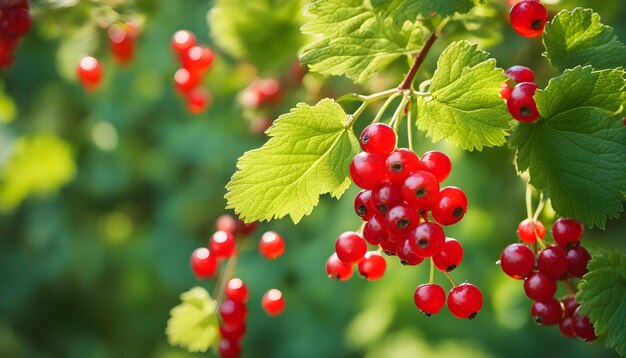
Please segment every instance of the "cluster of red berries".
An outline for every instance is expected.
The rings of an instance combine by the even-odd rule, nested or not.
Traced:
[[[531,38],[541,36],[547,20],[547,10],[541,2],[537,0],[525,0],[515,3],[510,10],[510,21],[513,28],[519,35]]]
[[[205,88],[201,87],[206,72],[211,68],[215,56],[212,50],[208,47],[197,44],[195,35],[191,32],[186,30],[179,30],[172,36],[171,45],[180,62],[182,67],[175,72],[174,77],[175,86],[179,93],[184,96],[189,111],[194,114],[199,114],[205,111],[212,98],[210,92]]]
[[[19,40],[28,32],[31,26],[31,17],[29,11],[29,4],[28,0],[0,0],[0,68],[11,66],[14,60],[14,52],[19,44]]]
[[[283,98],[284,86],[277,78],[257,78],[239,93],[239,101],[243,107],[252,113],[248,116],[250,132],[257,134],[262,134],[271,126],[272,122],[269,118],[273,113],[266,113],[268,108],[279,104]]]
[[[501,97],[505,100],[509,113],[517,120],[521,122],[529,123],[536,120],[540,117],[535,101],[533,97],[538,87],[534,81],[535,80],[533,71],[528,67],[516,65],[511,67],[504,72],[510,79],[503,84],[500,93]]]
[[[360,138],[360,144],[363,151],[353,158],[350,168],[351,177],[355,184],[363,189],[357,196],[354,203],[355,213],[365,221],[362,233],[346,232],[340,235],[335,244],[335,251],[327,261],[326,268],[328,276],[346,281],[352,274],[352,265],[358,265],[359,273],[368,280],[376,280],[384,274],[386,263],[384,258],[378,251],[368,251],[367,243],[379,247],[388,255],[397,255],[402,264],[412,266],[418,265],[426,258],[430,258],[438,269],[447,273],[455,269],[462,262],[463,248],[457,240],[446,237],[442,226],[455,224],[463,218],[467,209],[467,198],[462,190],[452,186],[440,188],[440,183],[447,178],[451,170],[451,162],[444,153],[436,151],[427,152],[420,158],[410,149],[396,147],[396,136],[392,128],[386,124],[378,123],[365,127]],[[482,307],[482,296],[478,288],[472,284],[464,283],[453,288],[448,296],[448,307],[452,314],[459,318],[473,318]],[[417,307],[427,315],[438,313],[445,303],[445,294],[441,286],[432,283],[418,286],[414,296]]]
[[[524,280],[524,289],[527,297],[534,301],[531,309],[531,313],[535,322],[541,325],[558,325],[562,334],[567,337],[577,337],[590,342],[596,339],[593,326],[587,317],[580,315],[578,305],[574,297],[573,287],[569,281],[572,278],[581,278],[587,271],[587,264],[591,257],[585,248],[579,243],[584,227],[578,222],[571,219],[561,218],[556,221],[552,228],[552,233],[555,243],[547,246],[543,242],[546,232],[545,226],[539,221],[528,219],[521,222],[518,227],[518,235],[522,243],[508,245],[503,251],[499,262],[504,273],[515,279]],[[554,297],[557,290],[557,281],[563,281],[570,291],[570,295],[562,300],[558,300]],[[535,253],[526,245],[535,245]],[[537,243],[544,248],[537,252]]]

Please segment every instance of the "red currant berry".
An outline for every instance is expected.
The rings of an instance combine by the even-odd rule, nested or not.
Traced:
[[[389,125],[381,123],[375,123],[366,127],[361,134],[360,139],[360,143],[362,150],[366,152],[387,155],[391,153],[395,149],[396,143],[396,136],[394,131]]]
[[[386,215],[390,209],[402,203],[402,195],[401,188],[393,183],[385,182],[376,187],[372,192],[372,195],[370,200],[372,207],[376,209],[381,215]]]
[[[554,325],[560,322],[563,315],[563,309],[560,302],[554,298],[547,300],[534,302],[531,308],[531,312],[533,319],[537,324],[549,326],[550,325]]]
[[[383,276],[386,269],[386,261],[380,253],[376,251],[368,251],[358,265],[358,269],[361,276],[370,281],[376,280]]]
[[[574,297],[568,297],[564,299],[563,298],[562,303],[564,307],[564,315],[567,316],[571,316],[575,313],[576,309],[580,306],[577,302]]]
[[[349,265],[357,263],[362,260],[367,250],[367,245],[363,237],[359,233],[349,231],[341,234],[336,241],[335,248],[337,255],[342,262]]]
[[[451,238],[446,238],[443,248],[437,255],[433,256],[433,261],[435,265],[439,270],[448,272],[452,271],[459,266],[462,260],[463,256],[463,250],[462,246],[458,240]]]
[[[210,92],[203,88],[194,88],[188,93],[187,98],[187,107],[190,113],[195,114],[200,114],[205,111],[207,106],[211,103],[212,98]]]
[[[192,72],[197,72],[202,73],[210,68],[214,60],[215,55],[210,48],[194,45],[187,50],[182,58],[183,67],[187,69]]]
[[[336,253],[333,253],[328,259],[326,263],[326,272],[329,278],[333,278],[342,281],[348,280],[352,275],[352,266],[343,263],[338,257]]]
[[[378,215],[374,215],[366,224],[363,230],[363,236],[366,241],[372,245],[378,245],[381,240],[387,240],[389,236],[387,230],[385,226],[385,218]]]
[[[246,318],[247,314],[247,309],[245,305],[239,302],[235,301],[231,299],[226,299],[220,304],[219,309],[219,315],[223,322],[229,325],[235,326],[240,324],[244,322]]]
[[[502,85],[499,93],[502,99],[506,102],[510,96],[510,94],[512,90],[513,89],[509,87],[507,83],[502,84]]]
[[[550,245],[539,253],[537,260],[538,270],[555,279],[559,279],[567,273],[568,269],[568,262],[565,250],[555,245]]]
[[[218,231],[224,231],[229,232],[235,235],[241,234],[245,225],[241,220],[236,218],[232,215],[224,214],[219,217],[216,221],[216,227]]]
[[[588,342],[594,342],[597,338],[596,334],[595,334],[593,325],[587,317],[580,315],[580,307],[576,309],[576,310],[572,318],[572,326],[574,334],[578,337]]]
[[[246,329],[246,325],[242,322],[241,324],[233,326],[222,323],[219,327],[220,336],[225,339],[233,341],[238,341],[245,335]]]
[[[534,267],[535,257],[531,249],[524,245],[520,244],[509,244],[503,251],[500,258],[500,264],[504,273],[515,279],[523,279],[531,273]]]
[[[178,30],[173,36],[171,41],[172,47],[175,51],[182,58],[187,52],[191,47],[195,45],[196,41],[195,35],[191,32],[186,30]]]
[[[445,292],[442,287],[436,284],[422,284],[415,289],[414,296],[414,302],[418,309],[427,316],[431,316],[433,314],[438,314],[445,304],[446,296]]]
[[[397,235],[402,234],[407,232],[419,224],[420,218],[417,211],[411,207],[405,204],[401,204],[392,208],[386,215],[386,226],[389,232]]]
[[[453,288],[449,293],[447,302],[448,308],[453,315],[458,318],[465,319],[465,318],[472,319],[478,314],[482,306],[482,295],[479,289],[475,285],[468,283],[463,283]]]
[[[540,117],[535,101],[533,97],[537,88],[536,83],[527,82],[523,82],[518,84],[513,88],[507,101],[507,108],[510,113],[517,121],[529,123],[536,120]]]
[[[505,71],[505,74],[512,79],[515,83],[530,82],[534,82],[535,80],[533,71],[529,68],[521,65],[517,65],[509,68]]]
[[[372,189],[381,183],[386,179],[385,157],[381,155],[372,153],[362,152],[353,157],[350,167],[350,174],[353,181],[356,185],[363,189]]]
[[[174,81],[176,88],[180,93],[185,94],[189,93],[193,89],[198,86],[201,80],[199,76],[195,73],[193,73],[188,70],[184,68],[181,68],[176,71],[174,75]]]
[[[389,240],[389,238],[383,240],[381,240],[379,244],[379,245],[383,251],[386,255],[391,256],[397,255],[396,249],[397,243]]]
[[[235,239],[232,233],[224,231],[216,231],[211,237],[209,243],[209,248],[212,253],[218,258],[228,258],[232,256],[235,252]]]
[[[440,252],[444,245],[445,241],[445,235],[441,226],[433,222],[422,222],[414,229],[413,229],[409,238],[409,243],[414,253],[423,258],[431,257]]]
[[[587,250],[581,246],[577,246],[568,250],[566,254],[568,263],[568,271],[569,275],[576,277],[582,277],[588,272],[587,265],[591,257]]]
[[[218,347],[218,352],[222,358],[236,358],[240,357],[241,353],[241,346],[237,340],[231,340],[226,338],[222,338],[219,342]]]
[[[25,35],[29,30],[31,26],[31,17],[29,12],[27,8],[14,7],[7,12],[4,19],[1,19],[3,27],[9,37],[19,38]]]
[[[135,38],[134,29],[135,29],[133,25],[127,24],[124,29],[122,26],[114,25],[108,29],[109,45],[114,58],[118,63],[123,65],[126,64],[132,60],[134,53]]]
[[[552,235],[556,243],[560,246],[564,248],[570,248],[578,245],[584,229],[583,225],[576,221],[572,219],[564,218],[560,218],[553,224],[552,229]]]
[[[541,2],[529,0],[520,2],[513,6],[510,11],[510,21],[512,26],[515,31],[522,36],[530,38],[540,36],[545,26],[547,19],[547,11],[545,7]]]
[[[261,304],[263,308],[268,315],[273,317],[280,315],[283,311],[285,307],[285,301],[283,295],[281,291],[277,289],[271,289],[266,292],[262,298]]]
[[[268,231],[262,235],[261,240],[260,238],[258,249],[261,254],[268,259],[275,259],[279,257],[284,253],[285,249],[285,244],[283,238],[277,233],[272,231]]]
[[[255,90],[257,93],[260,100],[260,105],[267,103],[271,104],[275,104],[279,103],[282,98],[282,85],[277,79],[273,78],[268,78],[255,82]]]
[[[190,261],[192,270],[197,278],[203,279],[210,278],[214,276],[217,268],[217,260],[215,255],[211,254],[207,248],[198,248],[192,252]]]
[[[418,209],[428,208],[432,204],[439,192],[439,184],[437,181],[435,176],[429,172],[425,171],[417,171],[406,178],[404,183],[401,188],[402,198],[410,205]]]
[[[546,301],[553,298],[557,288],[555,280],[549,276],[539,271],[534,271],[525,278],[524,283],[524,290],[528,298],[537,301]]]
[[[361,190],[357,195],[354,202],[354,209],[357,215],[365,221],[369,220],[374,216],[375,210],[371,204],[371,190]]]
[[[90,56],[86,56],[81,59],[77,70],[77,74],[79,79],[85,88],[90,91],[96,89],[100,83],[102,79],[103,73],[102,67],[97,59]]]
[[[425,153],[421,159],[422,169],[432,173],[436,177],[438,182],[443,182],[449,175],[451,171],[451,162],[449,158],[445,153],[438,151],[430,151]]]
[[[547,230],[541,221],[535,221],[528,219],[526,219],[519,223],[517,231],[519,237],[521,241],[531,244],[536,242],[537,238],[542,240],[545,236]]]
[[[244,304],[247,302],[249,294],[247,286],[243,282],[240,278],[234,278],[229,280],[225,288],[225,297],[234,301]]]
[[[431,207],[431,212],[435,220],[440,224],[446,226],[454,224],[460,221],[464,216],[467,210],[467,206],[468,204],[466,194],[459,188],[451,186],[442,188],[440,192],[436,195]]]
[[[561,333],[564,337],[570,338],[574,338],[575,336],[573,329],[573,320],[571,316],[564,316],[559,323],[559,329]]]
[[[419,156],[409,149],[403,148],[398,148],[391,153],[386,159],[387,176],[391,182],[395,183],[402,184],[409,175],[418,170],[420,163]]]
[[[409,243],[408,238],[403,240],[399,240],[396,244],[395,252],[400,260],[401,264],[407,266],[414,266],[419,264],[425,260],[413,252]]]

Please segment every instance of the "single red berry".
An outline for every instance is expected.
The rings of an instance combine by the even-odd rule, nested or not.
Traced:
[[[439,184],[436,178],[432,173],[425,171],[417,171],[406,178],[401,188],[401,194],[403,199],[410,205],[418,209],[428,208],[432,204],[439,192]]]
[[[259,80],[255,83],[255,89],[258,94],[260,101],[260,105],[269,104],[276,104],[280,102],[282,98],[282,85],[277,79],[273,78],[269,78],[265,79]]]
[[[245,226],[244,222],[237,218],[233,216],[228,214],[224,214],[219,217],[216,221],[216,227],[218,231],[224,231],[232,233],[233,235],[237,235],[243,233],[244,226]]]
[[[241,348],[240,344],[237,340],[233,340],[225,338],[221,338],[219,342],[218,347],[218,352],[222,358],[236,358],[240,357],[241,353]]]
[[[206,89],[197,87],[193,89],[188,93],[187,98],[187,106],[190,113],[195,114],[199,114],[205,111],[210,104],[212,99],[210,92]]]
[[[273,317],[280,315],[283,311],[285,307],[285,301],[283,295],[281,291],[277,289],[271,289],[266,292],[262,298],[261,304],[263,308],[268,315]]]
[[[182,58],[183,67],[187,69],[192,72],[197,72],[202,73],[210,68],[214,60],[215,55],[210,48],[196,45],[189,48],[184,54]]]
[[[458,240],[451,238],[446,238],[443,248],[440,252],[433,257],[433,261],[435,265],[439,270],[449,272],[453,270],[459,266],[462,261],[463,255],[463,250],[462,246]]]
[[[201,80],[200,76],[196,72],[191,72],[184,68],[180,68],[175,72],[174,77],[174,81],[176,88],[180,93],[185,94],[189,93],[192,89],[196,88],[200,84]]]
[[[424,222],[419,224],[416,228],[412,230],[408,240],[414,253],[423,258],[431,257],[440,252],[444,245],[445,241],[445,235],[441,226],[433,222]]]
[[[524,283],[524,290],[528,298],[537,301],[545,301],[553,298],[557,288],[556,281],[549,276],[539,271],[534,271],[525,278]]]
[[[191,47],[195,45],[196,41],[195,35],[191,32],[186,30],[178,30],[173,36],[171,41],[172,47],[177,54],[182,58],[187,52]]]
[[[531,308],[531,312],[533,319],[537,324],[549,326],[550,325],[554,325],[560,322],[563,316],[563,308],[558,300],[553,298],[544,301],[540,301],[534,302]]]
[[[521,241],[531,244],[537,242],[537,239],[543,239],[546,233],[546,229],[542,222],[538,220],[534,221],[530,219],[525,219],[520,222],[518,226],[517,233]]]
[[[372,153],[362,152],[353,157],[350,167],[350,174],[353,181],[356,185],[363,189],[372,189],[381,183],[386,179],[386,174],[385,157],[381,155]]]
[[[361,134],[360,141],[361,148],[366,152],[384,155],[388,155],[395,149],[396,143],[396,136],[394,131],[389,125],[382,123],[375,123],[366,127]]]
[[[219,309],[219,313],[220,317],[224,323],[235,326],[240,324],[244,322],[246,318],[247,314],[247,310],[246,306],[242,303],[235,301],[231,299],[226,299],[220,304]]]
[[[376,280],[383,276],[386,269],[386,261],[380,253],[376,251],[368,251],[358,265],[358,269],[361,276],[370,281]]]
[[[421,159],[422,169],[427,171],[433,174],[436,178],[439,183],[443,182],[449,175],[451,171],[451,162],[449,158],[445,153],[438,151],[430,151],[425,153]]]
[[[572,316],[575,312],[576,309],[580,306],[575,299],[575,298],[570,296],[562,300],[562,303],[564,307],[564,315],[567,316]]]
[[[233,341],[239,341],[245,334],[246,330],[246,326],[244,322],[240,324],[232,326],[224,323],[220,324],[219,328],[220,336],[225,339]]]
[[[572,219],[564,218],[560,218],[553,224],[552,229],[552,235],[556,243],[560,246],[564,248],[570,248],[578,245],[584,230],[584,226],[578,222]]]
[[[135,29],[133,25],[128,24],[123,26],[115,25],[109,27],[108,32],[110,49],[115,60],[120,64],[126,64],[132,60],[134,54],[135,36]]]
[[[243,282],[240,278],[234,278],[229,280],[225,288],[225,297],[234,301],[245,304],[247,302],[249,294],[247,286]]]
[[[414,253],[410,246],[408,238],[403,240],[399,240],[396,244],[395,252],[400,260],[401,264],[407,266],[414,266],[419,264],[425,260],[421,257]]]
[[[564,316],[559,323],[559,329],[561,333],[564,337],[570,338],[574,338],[575,336],[573,329],[573,320],[571,316]]]
[[[523,82],[518,84],[513,88],[507,101],[507,108],[509,112],[517,121],[528,123],[533,122],[540,117],[535,101],[533,97],[537,88],[536,83],[527,82]]]
[[[386,225],[387,229],[390,233],[398,235],[409,232],[413,228],[418,225],[420,218],[417,211],[411,207],[405,204],[401,204],[390,209],[386,216]]]
[[[595,334],[593,325],[587,317],[580,314],[580,307],[576,309],[576,310],[572,318],[572,326],[574,334],[578,337],[588,342],[594,342],[597,338],[596,334]]]
[[[390,209],[396,206],[401,204],[403,200],[402,192],[400,186],[394,184],[389,182],[384,182],[373,189],[370,201],[372,207],[379,213],[383,215],[386,215]]]
[[[232,256],[235,252],[235,239],[232,233],[224,231],[216,231],[211,237],[209,243],[209,248],[212,253],[218,258],[228,258]]]
[[[198,248],[192,252],[190,261],[192,270],[197,278],[204,279],[213,277],[215,275],[217,267],[217,261],[216,256],[210,253],[209,249],[205,248]]]
[[[522,244],[509,244],[503,251],[500,258],[500,264],[504,273],[515,279],[523,279],[531,273],[533,269],[535,261],[535,257],[530,248]]]
[[[25,35],[29,30],[31,26],[31,17],[29,12],[27,8],[14,7],[5,13],[0,15],[3,15],[3,20],[0,16],[0,20],[1,27],[5,30],[5,34],[9,37],[19,38]]]
[[[343,263],[338,257],[336,253],[333,253],[328,259],[326,263],[326,272],[329,278],[333,278],[342,281],[348,280],[352,275],[352,265],[348,265]]]
[[[482,307],[482,295],[479,289],[475,285],[468,283],[463,283],[453,288],[449,293],[447,302],[448,308],[453,315],[458,318],[465,319],[465,318],[472,319],[475,317]]]
[[[547,19],[547,11],[545,7],[541,2],[529,0],[520,2],[513,6],[510,11],[510,21],[512,26],[515,31],[522,36],[530,38],[540,36],[545,26]]]
[[[467,211],[467,204],[468,206],[467,198],[464,192],[460,188],[449,186],[441,189],[439,193],[435,195],[435,197],[431,207],[431,212],[435,220],[440,224],[446,226],[454,224],[460,221],[464,216]]]
[[[433,314],[438,314],[445,304],[446,296],[445,292],[442,287],[436,284],[422,284],[415,289],[414,296],[414,302],[418,309],[427,316],[431,316]]]
[[[349,231],[341,234],[336,241],[335,248],[337,255],[341,261],[348,265],[357,263],[362,260],[367,250],[367,245],[363,237],[359,233]]]
[[[260,253],[265,257],[269,259],[275,259],[279,257],[284,253],[285,249],[285,244],[283,238],[277,233],[272,231],[268,231],[262,235],[259,244],[258,248]]]
[[[587,250],[581,246],[577,246],[567,250],[566,254],[568,263],[568,271],[569,275],[576,277],[582,277],[588,272],[587,265],[591,257]]]
[[[88,91],[96,89],[100,83],[102,79],[103,73],[102,67],[98,60],[90,56],[86,56],[81,59],[77,70],[77,74],[79,79],[83,85]]]
[[[533,71],[529,68],[521,65],[517,65],[509,68],[505,71],[505,74],[512,79],[515,83],[528,82],[534,82],[535,80]]]
[[[389,240],[389,238],[386,239],[382,240],[381,240],[379,244],[380,247],[386,255],[391,256],[397,255],[396,248],[397,250],[397,243],[393,241]]]
[[[363,236],[366,241],[372,245],[378,245],[381,240],[387,240],[389,236],[385,224],[385,217],[378,215],[374,215],[366,224],[363,230]]]
[[[354,209],[357,215],[365,221],[367,221],[371,219],[375,213],[375,209],[371,204],[371,190],[361,190],[357,195],[354,202]]]
[[[418,170],[420,163],[419,156],[409,149],[403,148],[397,148],[385,159],[387,175],[390,181],[401,185],[409,175]]]
[[[568,262],[566,252],[564,249],[555,245],[550,245],[540,252],[537,258],[537,264],[539,271],[540,271],[557,280],[564,276],[568,270]]]
[[[509,87],[508,83],[503,83],[499,92],[499,93],[502,99],[506,102],[510,96],[512,89],[513,88]]]

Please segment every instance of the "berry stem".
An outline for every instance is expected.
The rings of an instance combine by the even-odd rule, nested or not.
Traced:
[[[570,296],[575,296],[576,293],[572,284],[570,280],[568,279],[564,280],[563,281],[563,282],[568,291]]]
[[[239,255],[235,254],[228,260],[226,267],[220,275],[214,289],[212,295],[218,304],[222,301],[225,289],[227,283],[233,275],[237,260],[238,256]]]
[[[367,96],[359,95],[354,96],[363,101],[357,110],[351,115],[349,115],[344,125],[345,128],[351,128],[354,123],[370,104],[379,100],[383,98],[393,98],[399,94],[398,89],[393,88],[395,89],[391,89],[375,93]],[[387,100],[389,103],[390,99]]]
[[[529,183],[527,181],[526,186],[526,192],[525,197],[527,214],[527,218],[531,221],[533,217],[532,204],[532,189]]]
[[[410,150],[413,151],[413,147],[412,126],[412,117],[411,106],[412,102],[411,100],[408,104],[407,121],[407,133],[408,145]]]
[[[397,134],[399,124],[403,116],[405,107],[410,100],[410,95],[406,94],[404,94],[402,99],[393,116],[389,124],[389,125],[393,127],[394,130]]]
[[[543,193],[540,193],[539,203],[533,216],[533,220],[536,221],[544,207],[545,203]]]
[[[451,275],[446,271],[443,271],[443,272],[450,281],[452,283],[453,287],[457,287],[458,286],[456,282],[452,279]]]
[[[384,114],[384,113],[390,104],[399,94],[401,93],[397,92],[393,94],[388,98],[387,99],[379,110],[374,119],[371,123],[376,123],[380,121],[380,120]]]
[[[435,269],[434,261],[431,256],[430,261],[430,276],[429,283],[432,284],[434,283],[434,267]]]

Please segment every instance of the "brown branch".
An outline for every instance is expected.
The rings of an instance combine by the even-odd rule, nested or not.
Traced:
[[[414,63],[407,74],[405,78],[398,88],[401,90],[406,90],[410,89],[414,79],[420,67],[424,61],[428,52],[441,33],[435,29],[430,36],[417,56]]]

